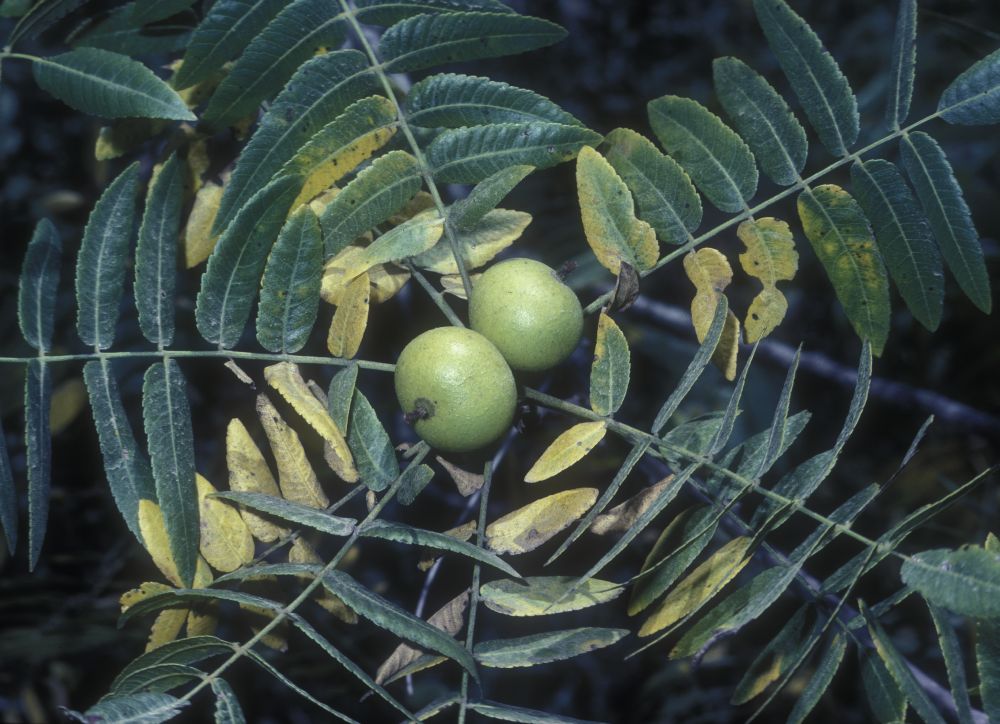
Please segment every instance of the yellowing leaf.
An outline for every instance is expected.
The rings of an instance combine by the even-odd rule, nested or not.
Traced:
[[[431,194],[426,191],[421,190],[407,202],[403,209],[389,217],[387,224],[389,228],[397,226],[428,210],[436,208],[436,204]]]
[[[237,508],[222,500],[209,497],[218,491],[211,483],[198,473],[196,481],[199,502],[200,552],[207,562],[218,571],[231,572],[253,560],[254,556],[254,546],[253,539],[247,526]]]
[[[795,249],[793,235],[787,223],[778,219],[770,217],[756,220],[748,220],[741,223],[736,232],[748,249],[740,255],[741,265],[748,274],[761,280],[764,288],[751,303],[745,321],[747,343],[753,343],[768,335],[780,324],[787,310],[787,301],[776,285],[777,281],[793,279],[798,267],[798,255]]]
[[[314,595],[316,602],[327,611],[342,621],[349,624],[356,624],[358,620],[357,614],[339,599],[321,586]],[[324,563],[313,547],[303,538],[299,537],[295,539],[288,553],[288,559],[290,563],[320,565]],[[302,578],[308,580],[309,575],[303,575]]]
[[[467,270],[475,269],[486,265],[501,252],[513,244],[523,233],[532,220],[531,215],[524,212],[501,209],[495,209],[487,214],[471,228],[457,231],[456,236]],[[458,274],[459,270],[452,251],[451,245],[447,238],[442,238],[431,249],[411,259],[416,266],[438,274]]]
[[[181,583],[177,568],[171,552],[162,512],[159,505],[148,499],[139,499],[139,526],[144,545],[151,556],[155,565],[174,586],[181,587]],[[195,575],[195,584],[197,588],[202,581],[206,585],[212,581],[212,576],[203,557],[199,556],[197,561]]]
[[[334,186],[328,189],[309,202],[310,209],[319,217],[321,217],[326,208],[342,190]]]
[[[578,154],[576,174],[581,215],[587,240],[599,262],[616,276],[623,260],[640,271],[651,269],[658,259],[659,248],[655,233],[651,226],[635,216],[633,199],[627,186],[607,160],[591,147],[584,146]]]
[[[703,248],[685,255],[683,263],[686,273],[696,288],[696,294],[691,305],[692,320],[698,341],[704,341],[712,322],[716,307],[725,289],[732,280],[732,270],[723,253],[711,248]],[[713,356],[713,361],[730,381],[735,378],[740,336],[739,321],[730,310],[727,316],[723,332]]]
[[[137,588],[128,590],[120,596],[120,600],[121,612],[123,613],[137,603],[149,597],[170,591],[172,588],[164,584],[156,582],[144,582]]]
[[[595,518],[590,527],[590,531],[599,535],[604,535],[615,532],[623,532],[629,529],[635,522],[653,503],[663,489],[669,485],[674,476],[670,475],[659,482],[645,488],[627,500]]]
[[[368,321],[370,300],[370,280],[367,272],[363,272],[348,284],[337,307],[331,323],[327,341],[328,349],[333,356],[348,359],[353,358],[357,353],[364,336]]]
[[[150,652],[176,639],[183,626],[189,611],[185,608],[173,608],[160,611],[153,622],[145,651]]]
[[[344,271],[345,277],[350,280],[374,266],[391,262],[397,262],[421,254],[435,245],[442,236],[444,229],[444,221],[435,208],[424,212],[385,233],[356,255]]]
[[[81,378],[75,377],[65,381],[56,387],[52,394],[50,409],[50,417],[49,422],[51,434],[55,435],[62,431],[71,424],[83,409],[88,398],[85,386]]]
[[[442,291],[446,294],[451,294],[458,298],[465,300],[467,295],[462,278],[458,273],[453,275],[444,275],[440,277],[440,282],[442,287]],[[470,274],[470,281],[473,287],[482,274]]]
[[[495,553],[521,554],[535,549],[563,530],[588,510],[596,500],[599,491],[595,488],[577,488],[550,495],[527,505],[500,518],[486,527],[487,546]]]
[[[555,439],[525,475],[525,482],[530,483],[540,482],[556,475],[580,460],[596,446],[604,437],[608,428],[604,421],[594,421],[575,425]]]
[[[257,399],[257,411],[268,439],[277,464],[280,490],[283,497],[290,501],[317,508],[326,508],[329,504],[329,499],[320,487],[318,479],[306,456],[305,451],[296,432],[287,425],[266,395],[259,395]]]
[[[457,635],[464,625],[464,614],[469,602],[470,591],[466,590],[449,602],[427,619],[428,624],[452,636]],[[375,681],[379,684],[383,684],[391,677],[420,658],[424,653],[406,644],[400,644],[377,670]]]
[[[200,188],[196,194],[193,206],[188,219],[184,234],[184,251],[186,268],[193,268],[207,259],[214,248],[219,235],[212,235],[211,230],[218,212],[224,189],[222,185],[209,182]]]
[[[277,615],[273,610],[244,603],[240,603],[240,609],[247,613],[251,621],[250,626],[256,635]],[[276,627],[272,629],[260,639],[261,643],[275,651],[284,652],[288,650],[287,629],[287,619],[283,619]]]
[[[280,497],[279,488],[263,455],[240,420],[234,417],[228,425],[226,441],[227,449],[227,465],[229,472],[229,486],[231,490],[254,492]],[[286,530],[246,508],[241,507],[239,512],[253,537],[263,542],[271,542],[288,533]]]
[[[752,541],[750,537],[740,537],[731,540],[696,568],[673,589],[643,624],[638,633],[640,637],[650,636],[680,620],[697,609],[719,591],[722,587],[736,576],[749,561],[751,557],[745,557]]]
[[[269,366],[264,370],[265,379],[325,441],[332,446],[338,466],[333,469],[345,482],[355,482],[359,479],[352,456],[343,433],[331,417],[327,408],[319,402],[309,389],[302,377],[296,365],[285,362]]]
[[[218,625],[218,609],[217,602],[207,602],[190,609],[187,619],[186,635],[189,637],[207,635],[213,635]]]
[[[364,247],[352,245],[347,247],[326,262],[322,279],[321,297],[330,304],[339,305],[344,294],[352,280],[345,272],[355,265],[358,257],[364,253]],[[410,271],[394,264],[380,264],[370,267],[367,271],[370,282],[370,303],[379,304],[391,299],[410,280]]]
[[[623,405],[630,378],[630,350],[625,335],[611,317],[602,311],[599,319],[590,379],[590,395],[591,409],[600,415],[607,416],[613,415]]]
[[[579,610],[613,600],[624,592],[624,587],[609,581],[590,578],[570,595],[566,595],[572,586],[577,585],[578,579],[574,576],[554,576],[550,577],[529,577],[523,580],[505,579],[496,580],[482,586],[480,596],[487,607],[496,612],[517,617],[547,615]]]
[[[202,177],[210,169],[211,161],[208,149],[208,138],[198,135],[189,142],[186,158],[186,167],[189,175],[191,192],[196,193],[203,187]]]

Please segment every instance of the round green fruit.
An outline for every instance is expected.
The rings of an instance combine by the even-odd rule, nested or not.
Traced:
[[[517,396],[513,374],[503,357],[490,341],[472,330],[455,327],[442,327],[427,331],[414,339],[404,348],[397,362],[395,372],[395,386],[398,399],[409,420],[413,422],[416,433],[434,448],[450,452],[465,452],[483,447],[497,440],[509,429],[515,412]]]
[[[582,335],[583,313],[578,299],[571,289],[563,283],[554,270],[542,263],[529,259],[511,259],[492,266],[475,283],[469,303],[471,327],[491,341],[500,351],[512,369],[531,372],[546,370],[565,360],[575,349]]]

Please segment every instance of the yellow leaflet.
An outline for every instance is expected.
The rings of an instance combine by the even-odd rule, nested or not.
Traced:
[[[619,273],[621,262],[625,261],[640,271],[651,269],[658,259],[659,248],[655,233],[651,226],[635,216],[633,200],[629,189],[608,161],[593,148],[584,146],[578,155],[576,174],[582,222],[587,240],[599,262],[615,275]]]
[[[451,529],[444,532],[444,534],[464,542],[469,541],[476,532],[477,528],[477,522],[473,519],[457,527]],[[433,549],[428,549],[418,564],[418,568],[422,571],[427,572],[443,555],[440,551]]]
[[[186,159],[186,168],[189,175],[191,192],[197,193],[203,186],[202,178],[209,169],[211,162],[208,150],[208,138],[198,135],[189,144]]]
[[[458,273],[453,275],[445,275],[440,277],[440,282],[442,287],[442,291],[446,294],[451,294],[460,299],[467,299],[467,296],[462,278]],[[470,274],[470,281],[474,287],[476,282],[483,274]]]
[[[523,233],[532,220],[531,215],[524,212],[501,209],[495,209],[484,216],[473,228],[456,232],[456,237],[467,269],[475,269],[486,265],[501,252],[513,244]],[[411,260],[416,266],[440,274],[458,274],[459,270],[452,251],[451,245],[447,238],[442,238],[432,248]]]
[[[290,501],[316,508],[326,508],[329,504],[329,499],[323,491],[297,434],[283,419],[265,394],[257,397],[257,411],[268,439],[277,464],[280,490],[283,497]]]
[[[210,566],[221,572],[231,572],[253,560],[254,556],[254,546],[253,539],[247,526],[236,507],[222,500],[208,497],[217,492],[215,487],[201,475],[197,473],[196,481],[199,504],[200,528],[200,552]]]
[[[340,192],[340,189],[336,187],[331,187],[309,202],[309,208],[319,217],[321,217],[326,208]]]
[[[427,619],[427,623],[451,636],[457,635],[464,625],[464,614],[469,601],[470,591],[466,590],[453,599]],[[422,651],[413,648],[405,644],[400,644],[378,669],[375,678],[376,683],[383,684],[392,676],[417,660],[423,655]]]
[[[795,249],[793,234],[788,224],[778,219],[769,217],[757,220],[747,220],[740,224],[736,232],[748,249],[740,255],[740,262],[745,271],[762,282],[763,289],[750,305],[745,322],[747,343],[753,343],[768,335],[780,324],[787,310],[787,301],[776,285],[777,281],[793,279],[798,267],[798,255]]]
[[[120,600],[121,612],[123,613],[138,602],[155,595],[173,590],[170,586],[156,582],[146,582],[141,584],[139,588],[129,590],[121,595]]]
[[[314,596],[317,603],[330,613],[342,621],[349,624],[355,624],[358,620],[357,614],[349,608],[337,597],[324,589],[320,588]],[[299,536],[293,543],[288,552],[288,562],[295,564],[309,564],[320,565],[324,563],[313,547],[305,540]],[[299,576],[307,581],[312,577],[308,575]]]
[[[328,349],[333,356],[348,359],[353,358],[357,353],[364,336],[368,321],[370,301],[370,280],[367,272],[363,272],[349,283],[343,293],[332,320],[327,342]]]
[[[352,258],[350,265],[344,269],[344,276],[349,280],[377,265],[400,261],[420,254],[431,248],[441,239],[444,229],[444,220],[434,208],[420,214],[385,233]]]
[[[346,290],[352,280],[346,274],[347,269],[354,266],[358,257],[364,253],[364,247],[351,245],[347,247],[326,263],[322,280],[321,297],[330,304],[339,305]],[[370,267],[367,271],[370,282],[370,303],[379,304],[391,299],[410,279],[410,271],[394,264],[380,264]]]
[[[87,393],[82,380],[77,377],[65,381],[56,387],[52,395],[50,407],[50,432],[54,435],[62,431],[72,423],[85,406],[87,399]]]
[[[113,121],[108,125],[101,128],[94,147],[94,158],[98,161],[105,161],[118,158],[136,149],[142,144],[161,132],[166,127],[166,121],[141,118],[124,118]]]
[[[216,603],[208,603],[200,604],[198,608],[190,610],[187,619],[186,635],[190,637],[215,634],[218,623],[218,616]]]
[[[545,497],[504,516],[487,526],[486,536],[488,548],[498,553],[521,554],[535,549],[563,530],[588,510],[596,500],[599,491],[595,488],[579,488],[565,491]]]
[[[196,194],[184,233],[184,251],[186,268],[193,268],[207,259],[213,250],[218,239],[218,235],[213,236],[210,232],[218,212],[224,188],[224,186],[210,182],[200,188]]]
[[[235,418],[228,424],[226,440],[230,490],[255,492],[277,497],[281,496],[278,486],[263,455],[240,420]],[[240,513],[252,536],[263,542],[272,542],[288,532],[268,519],[248,510],[241,508]]]
[[[139,499],[139,521],[140,531],[145,547],[150,554],[154,563],[164,576],[176,587],[182,586],[174,559],[170,550],[168,538],[162,513],[159,505],[147,499]],[[207,586],[213,579],[207,563],[200,555],[197,560],[194,583],[195,587],[201,587],[201,581]]]
[[[692,320],[698,341],[704,341],[712,322],[716,307],[725,289],[732,280],[732,270],[723,253],[711,248],[704,248],[686,255],[683,262],[686,273],[696,288],[696,294],[691,305]],[[727,380],[735,379],[740,333],[739,321],[730,310],[727,316],[722,335],[713,356],[713,361],[723,372]]]
[[[421,190],[398,212],[390,217],[387,222],[387,227],[389,228],[397,226],[405,222],[423,212],[437,207],[431,194],[426,191]]]
[[[285,362],[266,367],[264,373],[265,379],[324,440],[332,446],[338,465],[333,469],[345,482],[356,482],[359,476],[344,435],[330,415],[326,407],[320,403],[310,391],[302,377],[297,365]],[[322,508],[329,503],[323,503]]]
[[[642,490],[634,496],[603,514],[597,516],[589,528],[591,532],[600,535],[616,532],[623,532],[629,529],[641,515],[649,509],[664,488],[668,486],[673,479],[673,475],[669,475],[659,482]]]
[[[176,639],[183,626],[188,614],[188,610],[184,608],[166,609],[159,612],[152,625],[145,651],[150,652]]]
[[[575,425],[555,439],[525,475],[525,482],[530,483],[540,482],[556,475],[580,460],[604,438],[607,430],[605,421],[596,421]]]
[[[750,537],[740,537],[731,540],[696,568],[673,589],[643,624],[638,633],[639,637],[646,637],[658,632],[678,621],[696,610],[718,592],[722,587],[736,576],[749,561],[751,557],[744,557],[753,541]]]

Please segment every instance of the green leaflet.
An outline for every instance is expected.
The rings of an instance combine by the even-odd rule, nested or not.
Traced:
[[[176,361],[168,357],[164,362],[152,365],[146,372],[143,388],[143,418],[158,503],[162,511],[171,551],[181,580],[187,586],[193,581],[198,552],[200,535],[191,416],[186,393],[186,382]]]
[[[234,650],[231,644],[213,636],[196,636],[172,641],[135,659],[122,670],[111,684],[110,690],[113,694],[118,691],[119,683],[135,673],[154,665],[168,663],[193,665],[212,657],[230,653]]]
[[[851,175],[857,200],[872,223],[878,248],[892,278],[913,315],[926,328],[934,332],[939,325],[943,308],[944,286],[942,262],[926,221],[917,202],[896,166],[890,162],[880,159],[874,159],[863,163],[857,162],[852,166]]]
[[[188,704],[166,693],[138,693],[131,695],[104,699],[83,714],[87,721],[98,721],[104,724],[157,724],[173,718]]]
[[[500,202],[526,177],[536,169],[529,165],[516,165],[499,171],[480,182],[469,192],[468,196],[453,203],[448,214],[449,221],[459,230],[468,230],[474,228],[478,222],[495,209]]]
[[[681,244],[688,240],[701,223],[702,215],[701,200],[687,173],[671,158],[660,152],[651,141],[630,129],[620,128],[611,132],[604,140],[605,157],[629,188],[638,208],[637,217],[651,225],[660,241],[671,244]]]
[[[964,292],[982,312],[990,313],[992,304],[989,275],[984,262],[982,248],[968,207],[950,164],[942,149],[932,137],[922,132],[903,134],[900,144],[903,167],[914,187],[945,261]]]
[[[917,713],[928,724],[944,724],[945,721],[928,697],[923,688],[915,679],[906,662],[880,624],[871,614],[870,610],[862,601],[860,606],[878,654],[901,691]]]
[[[61,254],[61,241],[55,226],[47,219],[43,219],[37,224],[28,246],[19,278],[18,319],[22,334],[28,343],[42,354],[47,353],[51,346]]]
[[[73,108],[88,114],[108,118],[123,118],[134,117],[194,121],[196,117],[174,91],[142,64],[123,55],[94,48],[81,48],[60,55],[32,60],[33,74],[38,85],[49,93]]]
[[[426,157],[436,180],[443,183],[477,183],[502,170],[514,165],[529,165],[542,169],[573,159],[584,145],[594,146],[602,140],[600,135],[586,128],[548,122],[504,123],[448,130],[437,136],[427,148]]]
[[[355,390],[350,408],[350,422],[346,429],[348,445],[354,457],[361,481],[373,492],[382,492],[401,474],[391,439],[380,421],[376,412],[368,400],[359,390]]]
[[[185,52],[182,63],[173,80],[174,86],[179,89],[187,88],[207,79],[217,72],[224,63],[238,56],[252,39],[256,37],[270,21],[287,3],[283,0],[217,0],[210,8],[195,30]]]
[[[1000,121],[1000,51],[997,50],[976,63],[960,75],[944,90],[937,109],[942,118],[949,123],[965,125],[990,125]]]
[[[327,258],[335,255],[363,233],[382,223],[401,210],[420,188],[421,178],[415,157],[404,151],[397,150],[379,157],[367,168],[356,176],[327,206],[319,219],[324,236],[325,252]]]
[[[224,601],[274,612],[282,611],[282,604],[261,596],[238,591],[234,591],[217,588],[201,588],[197,589],[171,589],[145,598],[134,604],[121,614],[118,624],[123,625],[137,617],[167,608],[176,608],[179,604],[187,602],[202,603],[212,601]],[[315,568],[302,566],[297,573],[301,575],[308,568]],[[248,569],[238,569],[237,574]]]
[[[889,83],[889,90],[886,107],[886,125],[891,130],[898,130],[909,114],[910,104],[912,98],[916,60],[917,6],[916,0],[900,0],[892,49]]]
[[[306,63],[319,47],[339,48],[346,36],[346,24],[343,13],[338,12],[338,4],[326,0],[293,0],[251,41],[213,95],[203,115],[203,122],[217,128],[228,126],[253,113],[259,104],[276,93]]]
[[[524,123],[534,121],[551,122],[566,125],[582,126],[581,122],[547,98],[531,91],[482,77],[456,74],[438,74],[429,77],[414,85],[406,99],[408,122],[413,126],[431,128],[454,128],[501,123]]]
[[[770,83],[743,62],[734,57],[717,58],[713,63],[713,76],[716,93],[723,107],[754,154],[763,172],[777,184],[786,186],[797,182],[808,156],[808,141],[805,131],[792,110]]]
[[[547,577],[529,577],[522,580],[502,579],[484,584],[480,591],[480,599],[488,608],[499,613],[515,617],[547,615],[580,610],[611,601],[623,594],[624,588],[608,581],[591,579],[568,597],[564,597],[577,580],[572,576],[551,576]]]
[[[957,633],[949,620],[948,613],[932,604],[928,603],[929,610],[938,636],[939,644],[946,666],[949,684],[955,701],[958,718],[961,724],[972,724],[973,720],[968,690],[968,681],[966,675],[961,644]]]
[[[11,555],[15,554],[18,529],[18,507],[17,492],[14,481],[2,425],[0,423],[0,526],[3,530],[7,549]]]
[[[598,414],[604,416],[613,415],[623,404],[628,387],[630,374],[630,350],[624,334],[614,321],[606,314],[602,312],[599,319],[593,360],[590,378],[590,407]]]
[[[324,586],[358,614],[396,635],[451,658],[458,663],[478,682],[479,674],[471,654],[453,638],[364,587],[344,572],[334,570],[326,573],[323,578]]]
[[[202,672],[188,665],[176,663],[157,663],[119,679],[114,693],[116,697],[136,694],[144,691],[155,692],[166,692],[195,679],[201,678]]]
[[[889,672],[879,657],[875,652],[862,653],[859,648],[861,658],[862,682],[868,698],[868,703],[877,721],[887,724],[904,721],[907,704],[906,699]]]
[[[86,2],[88,0],[41,0],[31,3],[31,7],[24,13],[15,26],[9,37],[6,44],[12,47],[21,39],[34,37]]]
[[[997,720],[1000,715],[1000,623],[990,620],[978,620],[975,626],[975,647],[976,661],[979,674],[980,695],[984,710],[989,720]]]
[[[496,13],[507,13],[515,12],[499,0],[356,0],[357,18],[367,24],[387,26],[414,15],[441,12],[459,12],[467,10],[486,11]]]
[[[403,471],[399,490],[396,499],[402,505],[410,505],[429,483],[430,483],[434,476],[434,470],[425,464],[417,466],[411,466]]]
[[[374,520],[361,528],[361,536],[411,545],[416,545],[459,554],[490,566],[508,575],[520,577],[516,570],[492,552],[446,534],[412,527],[406,525],[379,520]]]
[[[90,215],[81,244],[76,267],[76,296],[78,307],[77,328],[81,341],[100,350],[106,349],[113,344],[123,287],[126,265],[126,257],[135,223],[139,164],[134,162],[120,174],[101,195]]]
[[[745,142],[718,117],[696,101],[675,96],[665,96],[648,103],[648,112],[651,126],[664,148],[688,174],[694,183],[710,202],[722,211],[737,212],[744,210],[746,203],[757,191],[758,174],[753,155]]]
[[[156,491],[149,462],[138,447],[123,405],[116,380],[107,360],[92,360],[84,366],[83,374],[88,392],[95,427],[97,431],[108,482],[114,500],[128,527],[138,539],[142,540],[138,520],[139,500],[143,498],[156,502]]]
[[[73,46],[77,48],[84,47],[96,48],[131,57],[147,56],[158,53],[171,54],[181,52],[190,36],[183,25],[161,25],[156,28],[155,33],[143,28],[132,20],[132,12],[138,6],[134,1],[114,9],[103,21],[87,26],[84,31],[72,39]]]
[[[37,563],[46,532],[49,507],[51,476],[51,440],[49,422],[52,387],[52,378],[47,364],[41,359],[31,359],[27,365],[24,396],[26,464],[28,481],[28,500],[29,528],[28,541],[29,571],[33,571]]]
[[[834,155],[843,156],[856,141],[859,133],[859,117],[857,101],[847,79],[815,33],[783,0],[754,0],[756,15],[770,46],[822,143]]]
[[[220,233],[260,187],[266,184],[280,171],[294,176],[300,171],[308,171],[297,164],[286,168],[303,146],[357,99],[374,92],[377,83],[365,57],[357,51],[348,50],[325,54],[304,63],[295,73],[261,120],[259,127],[241,153],[232,176],[226,186],[213,227],[213,233]]]
[[[178,239],[180,234],[181,208],[184,198],[184,180],[186,173],[183,163],[172,154],[149,187],[136,250],[135,297],[141,331],[149,341],[162,347],[172,344],[174,333],[174,294],[176,279],[176,263]]]
[[[331,378],[327,394],[327,404],[330,415],[340,430],[349,430],[349,416],[356,386],[359,369],[356,364],[350,364]]]
[[[253,510],[263,513],[334,536],[348,536],[355,530],[357,520],[329,514],[319,509],[266,494],[246,491],[219,491],[215,497],[231,501]]]
[[[995,554],[979,548],[971,548],[962,550],[937,549],[923,552],[905,560],[900,571],[903,582],[915,589],[931,603],[963,615],[979,618],[1000,618],[1000,561]]]
[[[290,217],[282,228],[268,258],[262,281],[256,325],[258,342],[271,352],[296,353],[307,343],[318,313],[323,261],[322,237],[317,217],[308,206],[303,206]]]
[[[418,15],[401,21],[389,28],[382,36],[379,47],[386,72],[405,73],[438,65],[522,53],[556,43],[566,37],[566,31],[559,26],[546,20],[509,13],[462,12],[456,13]]]
[[[820,660],[807,685],[797,699],[788,721],[797,724],[801,724],[808,716],[831,683],[843,659],[847,645],[847,640],[845,634],[838,634],[834,638]]]
[[[273,181],[255,194],[227,227],[214,248],[202,277],[195,310],[197,328],[207,341],[218,343],[221,348],[233,347],[241,337],[256,294],[269,251],[283,224],[290,206],[298,191],[299,180],[295,177],[283,177]]]
[[[348,265],[345,276],[354,277],[377,265],[399,261],[422,254],[432,248],[441,238],[445,222],[435,209],[430,209],[407,220],[383,234],[359,253]]]
[[[505,721],[520,722],[524,724],[595,724],[594,722],[551,714],[541,711],[483,700],[469,702],[470,709],[487,718]]]
[[[475,659],[484,666],[495,668],[531,667],[540,664],[567,659],[614,644],[630,632],[625,629],[595,628],[579,628],[567,630],[550,632],[515,638],[486,641],[475,644],[474,651]]]
[[[805,233],[824,268],[853,327],[861,338],[870,342],[876,355],[881,354],[889,334],[890,307],[887,275],[872,234],[868,221],[857,202],[843,189],[834,185],[825,185],[803,191],[798,200],[798,209]]]
[[[172,17],[193,5],[196,0],[137,0],[131,8],[131,21],[136,25],[143,25]]]
[[[234,691],[224,679],[216,678],[211,681],[212,690],[216,697],[216,704],[214,714],[216,724],[245,724],[245,718]]]

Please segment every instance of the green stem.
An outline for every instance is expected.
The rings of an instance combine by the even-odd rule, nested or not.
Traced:
[[[450,306],[442,293],[433,287],[425,275],[420,272],[412,263],[408,263],[408,267],[413,277],[428,294],[435,304],[446,317],[452,325],[459,327],[465,326],[461,320]]]
[[[456,262],[467,296],[471,296],[472,287],[459,242],[449,218],[448,212],[435,182],[429,165],[409,125],[403,108],[388,77],[384,71],[384,67],[375,50],[369,41],[347,0],[339,0],[344,15],[351,26],[379,79],[388,99],[393,103],[401,129],[416,159],[426,186],[444,223],[444,232]]]
[[[474,565],[470,596],[468,624],[465,645],[467,651],[471,654],[474,648],[474,636],[479,598],[481,566],[478,562]],[[484,470],[484,482],[480,495],[480,507],[477,528],[476,545],[480,548],[485,548],[485,535],[488,501],[492,479],[492,464],[488,461]],[[461,686],[461,699],[458,720],[458,724],[465,724],[468,705],[468,693],[469,677],[468,672],[463,671]]]

